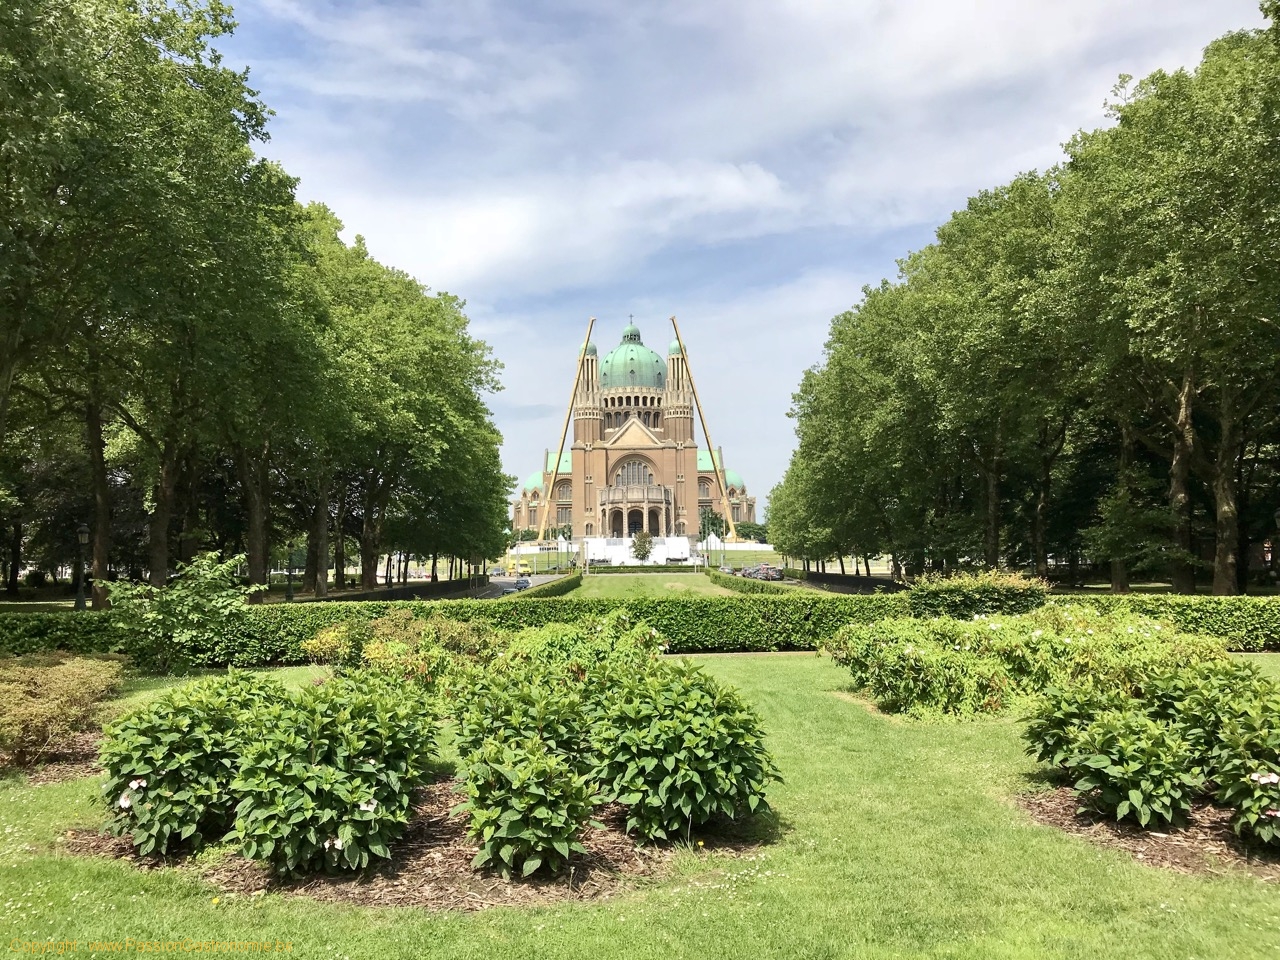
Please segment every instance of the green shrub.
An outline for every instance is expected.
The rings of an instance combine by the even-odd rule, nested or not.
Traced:
[[[336,679],[261,707],[257,715],[258,733],[244,748],[237,778],[230,784],[236,802],[234,835],[247,857],[269,861],[282,874],[293,875],[317,869],[358,869],[367,866],[371,857],[389,858],[389,845],[400,836],[408,822],[413,789],[421,783],[434,754],[435,721],[425,699],[402,686],[364,675]]]
[[[575,770],[572,764],[536,736],[506,744],[490,740],[466,758],[465,800],[456,810],[470,814],[468,832],[481,847],[473,862],[475,866],[494,865],[509,879],[513,872],[525,877],[544,867],[557,870],[573,852],[586,853],[578,839],[581,826],[589,819],[596,797],[588,776]]]
[[[1204,775],[1191,748],[1174,725],[1154,721],[1141,709],[1105,712],[1081,730],[1073,752],[1064,760],[1064,767],[1075,779],[1074,788],[1084,808],[1114,816],[1117,820],[1132,819],[1142,826],[1179,824],[1184,822],[1193,801],[1205,785]]]
[[[1122,596],[1108,595],[1093,595],[1088,598],[1088,604],[1104,612],[1124,612],[1157,620],[1186,633],[1218,637],[1227,641],[1230,650],[1238,652],[1280,651],[1280,597],[1236,596],[1204,596],[1131,594]],[[1050,604],[1073,602],[1069,597],[1050,598]]]
[[[758,716],[735,692],[688,662],[658,664],[646,673],[623,672],[604,685],[594,709],[591,738],[598,765],[595,774],[606,800],[627,806],[627,830],[645,839],[688,837],[692,829],[718,815],[733,819],[768,809],[764,794],[768,784],[781,779],[767,749]]]
[[[458,726],[457,743],[459,756],[474,756],[490,741],[502,744],[521,743],[536,739],[543,743],[550,752],[565,759],[579,772],[587,772],[594,764],[581,685],[564,673],[518,666],[510,669],[494,669],[474,672],[458,685],[455,714]]]
[[[1101,713],[1124,709],[1132,700],[1124,693],[1114,688],[1101,688],[1088,682],[1061,688],[1051,687],[1046,689],[1031,709],[1023,736],[1028,742],[1028,752],[1039,761],[1061,765],[1074,753],[1082,731]]]
[[[242,587],[235,571],[244,561],[243,555],[219,563],[216,554],[206,553],[179,568],[177,576],[169,586],[158,588],[145,584],[117,583],[111,585],[112,623],[124,638],[124,649],[138,666],[158,672],[173,672],[197,663],[207,662],[221,635],[246,621],[245,598],[262,587]]]
[[[103,792],[112,815],[109,828],[118,835],[128,834],[140,854],[167,853],[182,844],[192,848],[221,839],[232,826],[236,797],[231,787],[245,746],[255,735],[254,708],[284,698],[284,689],[273,681],[234,672],[226,677],[197,682],[174,690],[152,703],[121,718],[109,727],[100,758],[107,774]]]
[[[1010,615],[1028,612],[1044,604],[1048,589],[1047,582],[1010,571],[991,570],[974,573],[962,573],[949,576],[928,575],[918,578],[906,593],[910,614],[920,618],[948,617],[968,620],[977,614]]]
[[[522,599],[558,597],[571,592],[581,585],[582,579],[582,573],[576,573],[545,583],[535,587],[531,587],[512,596],[517,596]]]
[[[706,574],[713,584],[738,593],[753,595],[785,595],[792,594],[793,590],[776,582],[764,581],[725,574],[707,567]]]
[[[540,627],[531,627],[513,635],[504,648],[508,662],[525,662],[544,668],[567,671],[580,679],[607,665],[622,666],[643,669],[668,647],[667,643],[660,633],[643,621],[636,622],[626,608],[619,608],[601,616],[589,616],[572,624],[550,624]]]
[[[864,665],[865,688],[881,707],[887,711],[923,715],[935,713],[958,715],[998,712],[1006,708],[1017,688],[1006,667],[996,658],[983,656],[966,649],[956,650],[934,643],[901,639],[875,646]],[[917,622],[907,621],[914,628]]]
[[[122,677],[122,663],[117,659],[98,657],[73,657],[57,653],[44,653],[0,660],[0,764],[26,765],[63,752],[73,734],[89,730],[98,722],[104,700],[118,693]]]
[[[1214,756],[1218,786],[1217,799],[1235,809],[1232,824],[1238,835],[1270,845],[1280,846],[1280,692],[1273,686],[1269,691],[1239,705],[1233,714],[1224,718]]]
[[[349,621],[324,626],[311,638],[302,642],[301,651],[311,662],[335,667],[352,666],[359,663],[365,646],[372,634],[369,623]]]

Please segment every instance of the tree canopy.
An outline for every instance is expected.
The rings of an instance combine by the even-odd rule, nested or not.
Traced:
[[[865,289],[858,305],[833,319],[822,360],[805,374],[793,402],[799,444],[783,480],[770,495],[769,533],[778,550],[814,561],[834,555],[888,553],[910,573],[975,565],[1019,565],[1047,575],[1052,560],[1074,572],[1085,563],[1105,564],[1118,591],[1135,570],[1169,577],[1177,590],[1190,591],[1200,570],[1220,595],[1246,589],[1249,554],[1274,533],[1280,493],[1280,142],[1280,38],[1274,29],[1232,33],[1210,45],[1195,71],[1157,72],[1137,83],[1123,77],[1110,102],[1111,125],[1073,137],[1061,168],[1025,174],[974,197],[938,229],[934,243],[900,260],[897,278]]]

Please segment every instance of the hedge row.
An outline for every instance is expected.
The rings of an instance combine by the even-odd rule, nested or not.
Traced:
[[[576,573],[537,586],[529,588],[516,595],[524,599],[557,597],[568,593],[580,586],[582,582],[582,573]]]
[[[502,601],[462,600],[272,604],[250,607],[243,625],[225,633],[206,659],[209,664],[245,666],[302,662],[300,645],[323,627],[345,621],[375,619],[392,609],[407,608],[424,617],[435,611],[462,621],[482,620],[510,629],[577,620],[588,614],[603,614],[623,605],[669,637],[673,653],[814,649],[844,625],[911,615],[910,594],[845,595],[788,590],[787,596],[751,595],[729,597],[597,598],[511,596]],[[1103,610],[1125,610],[1166,621],[1185,631],[1223,637],[1232,651],[1280,650],[1280,598],[1235,597],[1109,596],[1053,598],[1050,603],[1087,603]],[[128,650],[128,638],[113,627],[110,613],[0,613],[0,656],[52,649],[81,653]]]
[[[725,574],[713,569],[708,568],[706,574],[714,584],[741,594],[756,595],[789,595],[794,591],[775,582],[765,581]]]
[[[637,565],[604,565],[590,564],[589,575],[602,574],[638,574],[661,573],[695,573],[699,571],[691,564]]]

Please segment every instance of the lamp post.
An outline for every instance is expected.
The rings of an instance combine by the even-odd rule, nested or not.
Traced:
[[[77,585],[74,609],[78,611],[86,610],[85,582],[85,566],[84,559],[85,547],[89,544],[90,530],[87,524],[81,523],[77,529]]]
[[[290,603],[294,600],[293,577],[293,562],[292,545],[290,544],[287,553],[287,560],[286,565],[287,569],[285,601]]]

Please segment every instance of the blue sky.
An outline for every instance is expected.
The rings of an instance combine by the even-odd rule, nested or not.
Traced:
[[[251,67],[251,80],[276,113],[264,151],[301,179],[300,197],[326,202],[381,260],[466,300],[475,330],[503,362],[505,390],[492,398],[508,473],[526,477],[556,443],[582,333],[591,314],[602,353],[616,343],[629,314],[659,353],[671,339],[669,315],[678,316],[715,441],[761,502],[783,473],[795,438],[786,411],[803,370],[819,360],[829,320],[858,300],[862,286],[894,274],[896,259],[930,241],[935,227],[972,194],[1028,169],[1053,165],[1074,130],[1104,123],[1103,102],[1118,76],[1194,65],[1207,42],[1230,30],[1263,24],[1255,0],[858,0],[638,2],[334,2],[330,0],[244,0],[235,6],[240,29],[219,45],[230,65]]]

